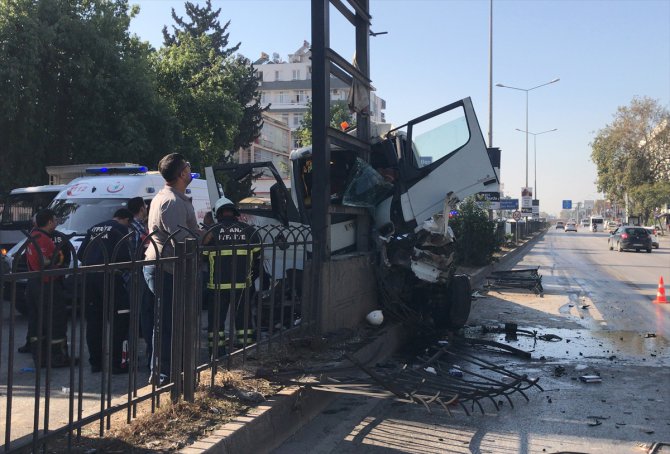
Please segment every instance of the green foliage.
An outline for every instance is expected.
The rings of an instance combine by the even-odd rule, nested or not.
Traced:
[[[670,180],[670,112],[657,101],[646,97],[633,99],[629,106],[619,107],[612,123],[599,130],[591,145],[592,149],[591,157],[597,167],[598,177],[597,183],[599,191],[606,192],[611,200],[623,205],[626,193],[632,202],[635,212],[650,213],[653,209],[670,200],[670,192],[668,188]]]
[[[199,169],[216,162],[225,162],[241,148],[248,147],[253,140],[261,134],[263,109],[260,104],[256,71],[249,60],[241,56],[233,57],[240,44],[228,48],[229,34],[227,30],[229,22],[222,27],[219,22],[220,9],[213,11],[209,0],[203,8],[186,1],[187,20],[177,16],[173,8],[172,16],[176,24],[171,35],[165,26],[163,30],[165,46],[158,51],[155,62],[160,94],[168,103],[179,124],[179,140],[176,149],[188,157],[195,168]]]
[[[663,207],[670,202],[670,181],[660,181],[653,183],[646,183],[633,188],[629,196],[632,200],[630,208],[630,213],[641,213],[647,225],[653,224],[653,212],[655,208]]]
[[[137,9],[130,10],[126,0],[15,0],[0,2],[0,147],[4,165],[0,167],[0,191],[30,184],[44,183],[46,179],[45,166],[107,161],[156,162],[161,153],[170,148],[174,139],[173,122],[165,104],[156,94],[153,73],[148,61],[151,50],[148,45],[129,35],[128,28],[131,17]]]
[[[456,261],[458,265],[482,266],[491,263],[494,253],[498,247],[495,236],[495,223],[489,220],[488,211],[480,206],[473,198],[468,198],[458,206],[458,215],[450,220],[449,224],[453,230],[456,238]]]
[[[354,116],[351,113],[346,102],[341,100],[331,102],[330,113],[330,126],[339,129],[342,122],[346,121],[349,125],[349,127],[354,127],[356,124]],[[299,140],[300,146],[307,146],[312,144],[312,104],[310,100],[307,105],[308,110],[307,110],[296,133]]]

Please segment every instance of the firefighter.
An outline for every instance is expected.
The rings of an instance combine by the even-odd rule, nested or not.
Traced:
[[[28,292],[29,300],[31,305],[28,329],[28,338],[30,342],[30,348],[36,367],[45,367],[47,363],[47,355],[51,355],[51,367],[69,367],[71,360],[68,352],[67,333],[67,314],[65,300],[63,293],[63,281],[62,276],[40,276],[29,279]],[[37,271],[63,267],[65,256],[55,241],[57,220],[54,212],[50,209],[42,209],[35,215],[35,228],[30,232],[31,239],[26,250],[28,267],[30,271]],[[48,346],[48,339],[49,323],[51,323],[51,342]],[[49,321],[49,301],[51,297],[51,318]],[[39,326],[40,313],[42,320],[41,333]],[[72,358],[72,362],[76,364],[77,358]]]
[[[234,203],[223,196],[215,204],[214,210],[217,224],[203,240],[204,245],[215,246],[214,250],[204,251],[209,264],[209,278],[207,284],[210,305],[208,309],[208,334],[210,353],[213,352],[215,334],[218,330],[218,353],[225,354],[225,322],[231,301],[234,305],[233,312],[235,320],[234,344],[240,346],[253,342],[255,333],[252,327],[252,322],[246,301],[252,301],[253,291],[253,281],[257,277],[260,260],[260,252],[258,236],[255,228],[239,220],[240,213]],[[217,292],[219,297],[218,321],[215,317]],[[245,317],[247,322],[245,328]]]
[[[118,244],[129,232],[129,227],[133,217],[132,212],[126,208],[120,208],[113,214],[113,219],[97,224],[89,229],[85,238],[81,244],[78,255],[84,265],[99,265],[110,261]],[[92,272],[86,278],[86,294],[87,298],[86,317],[86,337],[92,374],[99,372],[103,369],[103,357],[104,341],[102,337],[104,322],[109,325],[112,321],[105,314],[105,276],[103,272]],[[108,293],[114,287],[114,299],[108,301],[112,306],[113,322],[113,331],[111,335],[112,374],[128,373],[129,298],[126,289],[127,271],[116,269],[111,272]],[[131,261],[131,243],[119,245],[115,260],[119,262]]]

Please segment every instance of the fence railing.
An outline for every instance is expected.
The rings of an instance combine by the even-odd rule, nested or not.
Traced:
[[[5,266],[0,274],[4,298],[0,328],[0,427],[4,427],[4,452],[16,452],[29,448],[35,453],[58,437],[65,437],[69,447],[85,426],[96,423],[100,437],[111,427],[111,414],[125,411],[128,424],[136,417],[138,404],[150,400],[152,413],[161,405],[161,396],[167,392],[172,401],[193,399],[203,371],[211,370],[212,385],[219,366],[232,367],[234,358],[244,362],[250,352],[271,351],[293,331],[312,328],[316,311],[307,299],[312,241],[310,229],[302,227],[269,226],[250,229],[243,242],[234,226],[215,225],[203,236],[184,229],[168,237],[175,253],[152,260],[143,260],[143,247],[158,248],[156,233],[149,235],[135,251],[131,233],[118,241],[113,250],[106,249],[102,236],[96,237],[79,255],[70,241],[61,241],[64,263],[57,267],[42,266],[40,271],[26,271],[25,254],[29,245],[38,246],[30,237],[13,258],[9,272]],[[88,263],[94,249],[102,252],[100,263]],[[16,352],[25,341],[31,353]]]

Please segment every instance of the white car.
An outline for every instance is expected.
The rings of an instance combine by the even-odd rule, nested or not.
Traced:
[[[655,228],[653,227],[644,227],[649,233],[651,237],[652,242],[652,246],[653,248],[658,249],[659,247],[659,243]]]
[[[568,222],[565,226],[564,231],[567,232],[571,231],[576,232],[577,232],[577,228],[576,223],[572,222]]]

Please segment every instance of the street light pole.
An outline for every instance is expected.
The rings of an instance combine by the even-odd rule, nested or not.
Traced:
[[[538,88],[551,84],[558,82],[561,78],[556,78],[548,82],[535,86],[531,88],[524,88],[514,87],[506,85],[499,83],[495,85],[498,87],[507,88],[526,92],[526,127],[525,154],[526,158],[525,173],[525,186],[528,187],[528,132],[529,113],[528,106],[529,92]]]
[[[536,137],[539,135],[552,132],[557,131],[557,128],[536,133],[530,132],[526,129],[527,130],[523,130],[516,128],[517,131],[526,133],[526,138],[530,133],[534,138],[534,186],[533,190],[535,199],[539,199],[538,195],[537,186],[537,165],[536,144]]]

